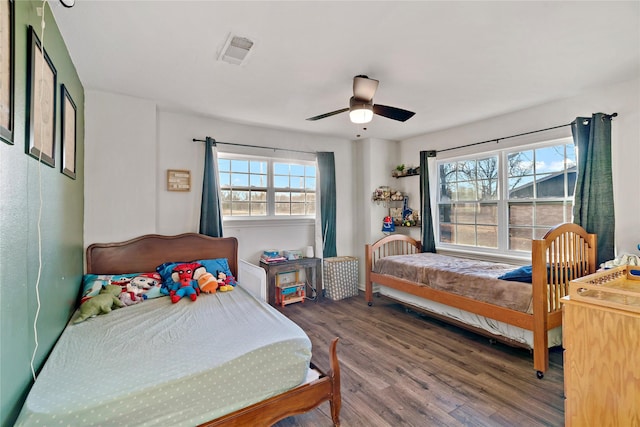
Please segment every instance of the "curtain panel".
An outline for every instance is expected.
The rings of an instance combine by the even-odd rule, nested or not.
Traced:
[[[205,155],[201,209],[199,233],[214,237],[223,237],[220,191],[218,176],[217,147],[213,138],[206,137],[205,144]]]
[[[580,225],[589,232],[597,234],[597,250],[598,264],[615,258],[615,225],[611,155],[611,116],[596,112],[591,118],[577,117],[571,126],[574,142],[577,149],[577,159],[578,163],[573,213],[575,223]]]
[[[433,227],[432,213],[429,180],[429,171],[428,164],[429,158],[433,158],[436,157],[436,151],[420,151],[420,191],[421,207],[422,229],[421,242],[422,240],[422,251],[435,253],[436,251],[435,239]]]
[[[318,152],[317,155],[320,183],[320,206],[323,248],[323,256],[324,258],[337,256],[336,241],[336,190],[335,167],[335,160],[333,152]]]

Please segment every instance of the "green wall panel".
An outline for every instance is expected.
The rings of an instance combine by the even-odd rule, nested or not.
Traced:
[[[33,26],[42,41],[41,18],[38,14],[42,1],[15,1],[14,110],[14,145],[0,142],[0,412],[2,426],[12,426],[33,381],[30,363],[35,346],[34,320],[38,309],[36,283],[39,290],[41,304],[37,326],[38,347],[34,359],[34,370],[39,370],[73,312],[83,271],[84,118],[84,90],[48,5],[45,5],[44,47],[57,71],[56,104],[56,145],[55,152],[56,164],[53,169],[25,153],[27,66],[27,41],[28,25]],[[71,179],[60,172],[61,152],[60,112],[61,84],[66,86],[77,107],[76,180]]]

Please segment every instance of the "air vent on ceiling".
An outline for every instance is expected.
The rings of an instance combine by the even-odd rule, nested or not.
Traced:
[[[248,56],[255,43],[248,38],[236,36],[231,34],[227,40],[217,60],[219,60],[236,65],[241,65],[246,62]]]

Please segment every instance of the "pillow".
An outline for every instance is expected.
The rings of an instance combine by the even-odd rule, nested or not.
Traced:
[[[498,279],[510,281],[515,281],[528,283],[532,283],[532,265],[526,265],[506,273],[498,277]]]
[[[162,278],[162,285],[160,292],[164,295],[168,295],[170,290],[174,287],[175,283],[171,276],[174,268],[178,265],[185,263],[198,263],[205,267],[206,271],[216,276],[218,271],[223,271],[228,276],[232,276],[228,263],[227,258],[219,258],[215,259],[207,259],[191,261],[169,262],[164,263],[155,268]]]
[[[128,285],[137,289],[139,294],[145,299],[150,299],[162,296],[160,292],[162,281],[161,276],[155,271],[150,273],[136,273],[113,275],[103,275],[87,274],[83,276],[83,284],[80,305],[88,299],[99,294],[100,290],[107,285],[120,285],[125,291]]]

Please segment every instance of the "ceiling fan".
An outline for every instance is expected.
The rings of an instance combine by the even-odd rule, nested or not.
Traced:
[[[412,117],[415,113],[410,111],[394,107],[378,104],[373,104],[373,98],[379,83],[378,80],[372,79],[365,75],[359,75],[354,77],[353,88],[353,95],[350,99],[349,103],[349,107],[308,118],[305,120],[314,121],[349,111],[350,120],[354,123],[367,123],[371,121],[374,114],[403,122]]]

